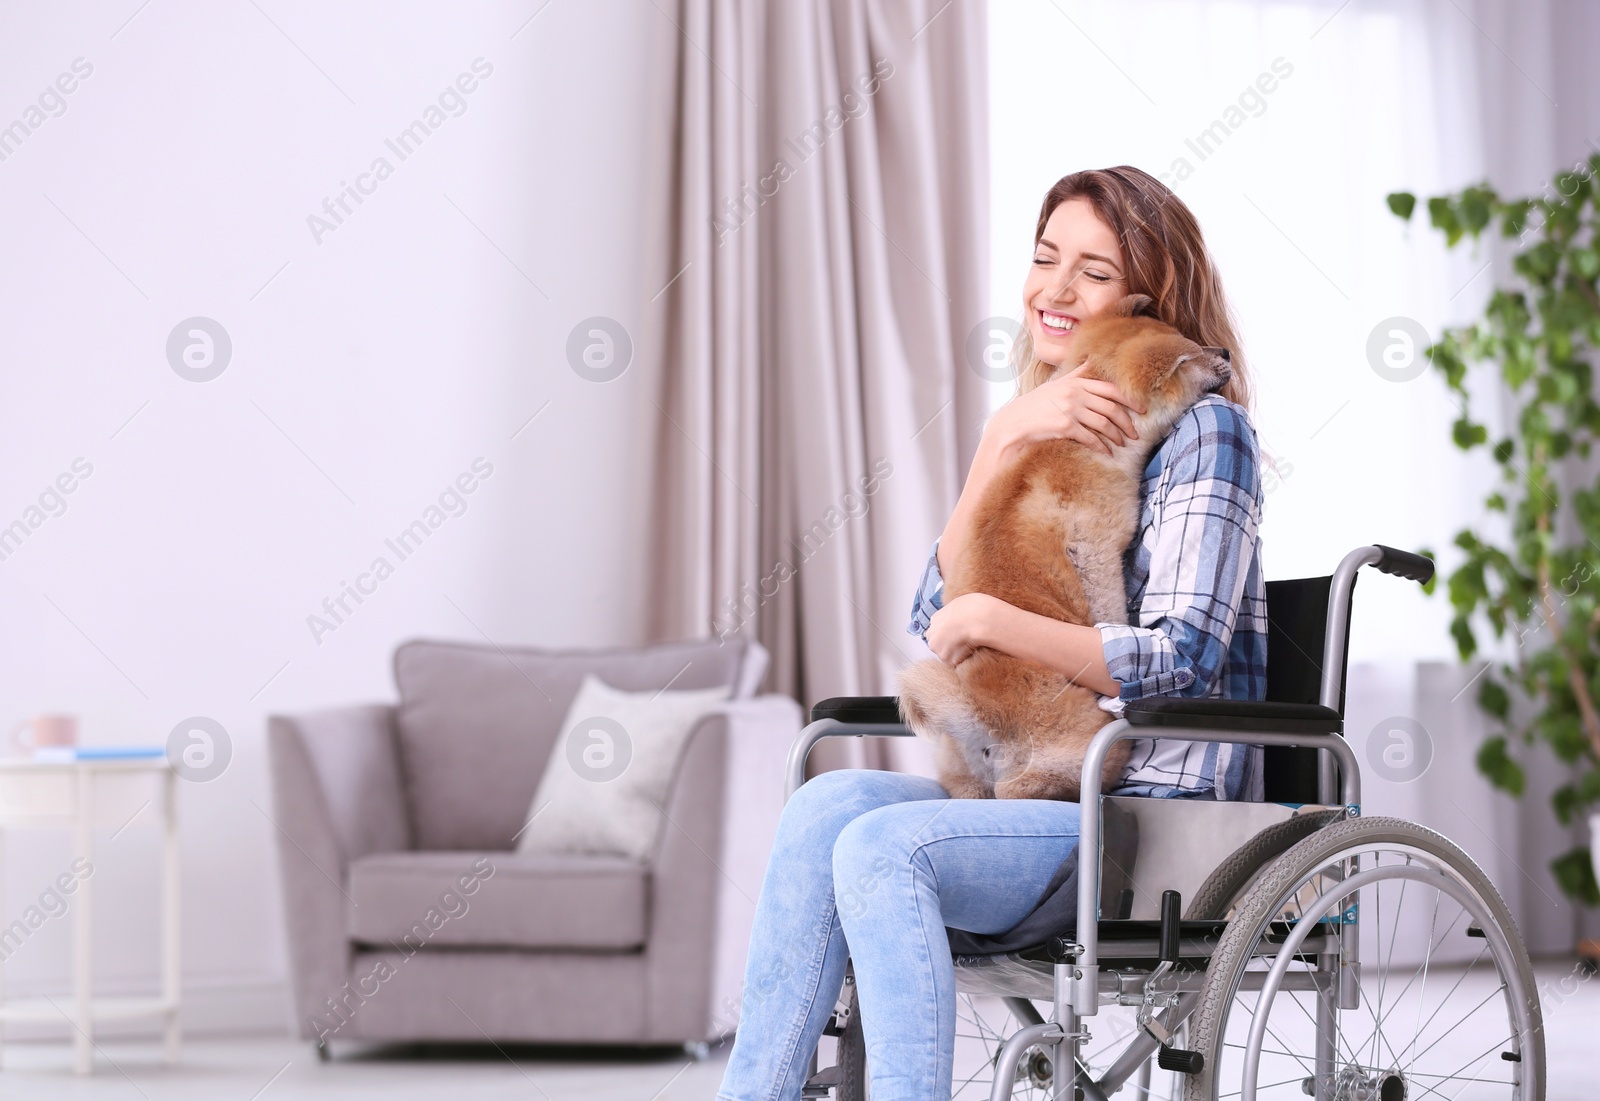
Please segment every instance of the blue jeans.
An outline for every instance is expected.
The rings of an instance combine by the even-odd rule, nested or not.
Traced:
[[[825,772],[801,787],[785,806],[757,904],[742,999],[741,1018],[718,1098],[722,1101],[795,1101],[842,986],[847,958],[853,960],[873,1101],[941,1101],[950,1097],[957,1001],[946,926],[982,933],[1003,932],[1031,912],[1054,873],[1079,842],[1079,806],[1061,801],[951,799],[933,779],[873,770]]]

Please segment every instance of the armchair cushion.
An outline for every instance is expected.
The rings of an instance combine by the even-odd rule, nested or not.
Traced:
[[[663,824],[662,809],[685,746],[699,717],[727,699],[731,686],[693,691],[622,692],[589,673],[585,678],[562,725],[564,732],[546,766],[516,847],[519,852],[566,852],[611,853],[646,861],[654,850]]]
[[[433,851],[372,854],[352,862],[349,871],[346,927],[351,941],[379,947],[396,947],[407,953],[442,946],[485,948],[633,950],[642,947],[646,941],[650,873],[645,863],[618,856]]]
[[[396,725],[414,845],[421,850],[485,851],[510,849],[525,823],[527,812],[569,707],[585,674],[591,673],[622,690],[699,689],[735,684],[734,699],[752,696],[766,668],[767,652],[756,643],[732,638],[582,650],[552,650],[426,641],[410,641],[396,649],[395,671],[399,697]]]

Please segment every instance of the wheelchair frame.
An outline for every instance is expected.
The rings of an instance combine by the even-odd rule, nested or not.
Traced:
[[[1079,1058],[1079,1045],[1087,1036],[1080,1019],[1097,1015],[1100,1004],[1129,1004],[1160,972],[1132,974],[1102,970],[1099,964],[1102,835],[1101,772],[1106,753],[1120,740],[1153,737],[1192,741],[1311,748],[1318,751],[1317,783],[1320,803],[1344,810],[1342,816],[1320,829],[1360,816],[1361,778],[1358,760],[1342,733],[1346,640],[1355,578],[1363,565],[1425,583],[1434,572],[1431,560],[1378,544],[1347,552],[1332,575],[1325,626],[1319,706],[1337,713],[1336,733],[1298,733],[1292,720],[1270,729],[1271,718],[1248,714],[1260,701],[1214,701],[1205,718],[1220,723],[1233,714],[1252,728],[1232,730],[1171,724],[1147,725],[1119,717],[1101,729],[1091,742],[1083,768],[1079,852],[1096,854],[1079,864],[1076,943],[1062,943],[1052,968],[1053,1019],[1041,1019],[1028,996],[1002,996],[1016,1017],[1028,1023],[1006,1040],[997,1058],[992,1101],[1009,1101],[1019,1062],[1030,1048],[1048,1049],[1055,1069],[1050,1089],[1053,1097],[1103,1101],[1137,1073],[1147,1090],[1150,1060],[1163,1044],[1143,1028],[1136,1032],[1119,1058],[1096,1081]],[[1338,933],[1316,932],[1317,920],[1301,920],[1280,954],[1282,964],[1239,987],[1316,990],[1316,1064],[1318,1081],[1331,1081],[1338,1054],[1332,1028],[1335,1001],[1341,1011],[1360,1007],[1359,910],[1353,920],[1340,922]],[[826,737],[915,736],[903,723],[850,722],[824,717],[805,726],[788,753],[786,799],[802,785],[807,758],[815,745]],[[1170,971],[1165,977],[1177,999],[1158,1020],[1170,1030],[1189,1018],[1198,1003],[1206,971]],[[1316,954],[1315,970],[1283,974],[1291,957]],[[1504,947],[1501,931],[1479,913],[1480,924],[1494,934],[1496,949]],[[1154,945],[1126,944],[1124,951],[1141,953]],[[1362,872],[1350,877],[1351,888],[1359,891]]]

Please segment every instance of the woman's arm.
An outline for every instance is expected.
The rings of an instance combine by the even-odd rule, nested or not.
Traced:
[[[1071,624],[1026,611],[988,594],[970,593],[954,599],[933,617],[924,638],[937,657],[955,667],[983,646],[1051,668],[1102,695],[1117,695],[1120,686],[1110,675],[1103,651],[1100,633],[1094,627]]]
[[[974,460],[956,506],[935,548],[935,559],[942,575],[966,549],[974,516],[992,480],[1030,443],[1047,439],[1070,438],[1107,454],[1137,434],[1127,407],[1142,408],[1112,383],[1083,376],[1084,364],[1075,370],[1058,376],[1011,400],[992,415],[981,434]]]
[[[996,436],[987,431],[981,437],[974,460],[955,508],[935,546],[935,558],[941,577],[964,550],[971,532],[972,521],[985,491],[1005,462],[1004,444],[996,444]]]
[[[1030,613],[986,594],[968,594],[953,600],[934,616],[925,636],[931,649],[948,664],[958,665],[983,645],[1058,670],[1092,691],[1126,700],[1157,694],[1208,696],[1227,657],[1256,546],[1262,501],[1255,435],[1247,420],[1231,406],[1207,402],[1190,411],[1173,430],[1160,485],[1156,486],[1149,565],[1138,624],[1073,625]]]

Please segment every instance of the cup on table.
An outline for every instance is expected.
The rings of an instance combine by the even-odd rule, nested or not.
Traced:
[[[76,716],[61,714],[40,714],[21,721],[12,727],[9,736],[10,747],[14,753],[26,755],[37,749],[47,747],[70,747],[77,744],[78,724]]]

